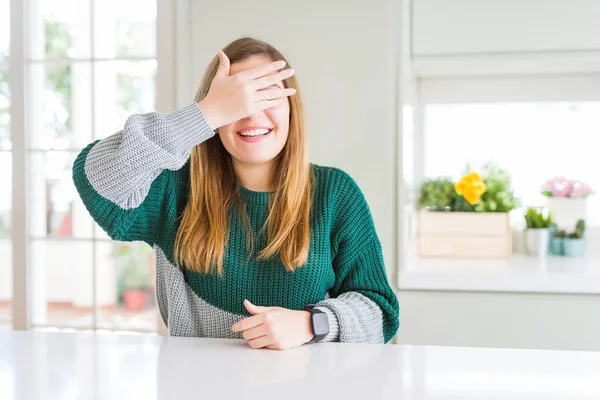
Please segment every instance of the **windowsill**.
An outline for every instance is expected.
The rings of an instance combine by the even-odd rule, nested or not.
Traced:
[[[470,259],[450,259],[414,258],[399,272],[399,290],[405,290],[508,292],[545,293],[600,294],[600,257],[574,258],[548,256],[545,260],[523,255],[515,255],[511,258],[500,260]]]

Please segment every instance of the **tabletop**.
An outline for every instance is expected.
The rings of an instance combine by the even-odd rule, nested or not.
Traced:
[[[287,351],[253,350],[242,340],[161,337],[156,335],[134,335],[103,333],[65,333],[0,331],[0,400],[57,399],[212,399],[301,399],[306,400],[334,398],[346,400],[359,399],[472,400],[555,400],[600,400],[600,353],[587,352],[355,344],[311,344]]]

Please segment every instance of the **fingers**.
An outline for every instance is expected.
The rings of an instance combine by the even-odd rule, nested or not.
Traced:
[[[261,77],[268,74],[279,70],[283,68],[286,64],[286,62],[282,60],[273,62],[261,65],[242,72],[238,73],[239,77],[248,80],[253,80]]]
[[[267,336],[263,336],[248,341],[249,346],[255,349],[262,348],[263,348],[270,345],[274,343],[272,337]]]
[[[296,71],[293,69],[289,69],[278,72],[277,74],[270,75],[262,77],[253,81],[250,85],[256,90],[258,90],[266,88],[270,86],[286,79],[294,75]]]
[[[248,341],[251,340],[262,337],[263,336],[267,336],[268,332],[268,331],[264,325],[264,324],[259,325],[259,326],[243,331],[242,335],[244,339]]]
[[[272,307],[267,307],[257,306],[253,304],[248,300],[244,300],[244,305],[247,310],[253,315],[266,312],[272,309]]]
[[[264,322],[264,314],[259,314],[244,319],[238,322],[232,326],[232,331],[235,332],[245,331],[260,325]]]
[[[279,99],[267,100],[262,100],[258,102],[258,107],[259,105],[260,110],[263,110],[275,107],[279,105],[283,102],[285,98],[277,98]]]
[[[217,71],[217,75],[220,76],[227,76],[229,75],[230,65],[230,61],[226,54],[222,51],[220,50],[218,53],[219,60],[220,62],[219,67]]]
[[[257,93],[258,100],[273,100],[278,99],[284,97],[290,96],[296,93],[296,89],[290,88],[284,89],[272,89],[262,90]]]

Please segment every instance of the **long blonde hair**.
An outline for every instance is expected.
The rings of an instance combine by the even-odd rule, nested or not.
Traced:
[[[179,226],[175,243],[175,260],[178,265],[197,272],[210,273],[216,265],[219,276],[223,273],[223,257],[229,234],[228,227],[228,216],[232,207],[239,206],[241,212],[245,212],[237,193],[237,183],[230,154],[226,150],[219,137],[215,136],[192,149],[189,162],[190,174],[190,189],[189,198]],[[309,215],[313,196],[314,178],[307,156],[304,112],[297,79],[293,76],[282,82],[286,88],[295,88],[298,92],[289,98],[290,110],[289,132],[286,144],[280,154],[272,171],[271,181],[275,190],[269,201],[269,214],[264,227],[267,233],[267,246],[258,253],[258,259],[266,259],[278,254],[286,270],[292,271],[306,263],[310,240]],[[286,60],[286,68],[291,68],[284,56],[275,48],[267,43],[253,38],[241,38],[227,45],[223,50],[232,64],[253,56],[262,56],[272,61]],[[219,60],[216,56],[208,66],[196,95],[195,102],[200,102],[207,94],[219,66]]]

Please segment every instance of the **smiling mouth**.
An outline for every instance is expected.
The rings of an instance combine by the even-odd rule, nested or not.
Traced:
[[[261,129],[257,129],[245,130],[237,132],[237,134],[243,137],[258,137],[267,135],[273,131],[273,129],[263,128],[259,128]]]

